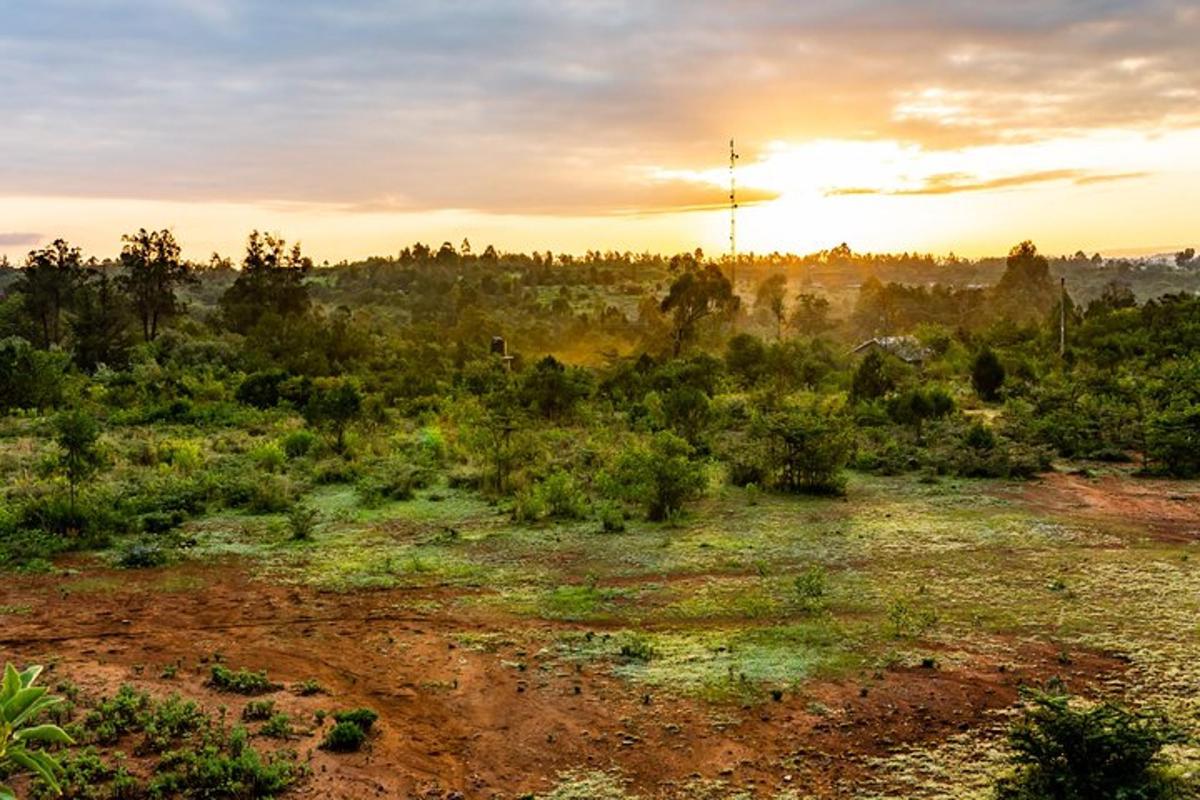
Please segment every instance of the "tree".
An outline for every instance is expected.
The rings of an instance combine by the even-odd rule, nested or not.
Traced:
[[[752,434],[764,447],[765,460],[763,471],[770,485],[784,491],[806,494],[840,494],[845,486],[841,473],[850,455],[850,436],[845,422],[840,416],[813,403],[791,406],[759,416],[752,427]]]
[[[350,380],[337,378],[326,378],[313,381],[312,390],[304,409],[304,416],[309,423],[315,426],[328,428],[334,433],[336,450],[341,453],[344,449],[344,435],[347,427],[362,414],[363,399],[357,384]]]
[[[1113,280],[1107,283],[1104,287],[1099,297],[1088,304],[1086,312],[1086,317],[1091,317],[1122,309],[1137,307],[1137,298],[1128,283]]]
[[[582,369],[565,366],[551,355],[547,355],[533,366],[523,377],[520,393],[522,401],[546,419],[557,420],[570,413],[578,402],[589,394],[591,389],[590,375]]]
[[[756,306],[766,311],[775,319],[776,327],[776,339],[780,341],[783,337],[783,328],[787,310],[786,298],[787,288],[787,277],[781,273],[774,273],[763,280],[757,288],[756,297]]]
[[[0,689],[0,775],[7,777],[25,770],[37,776],[51,792],[62,794],[58,781],[63,772],[57,758],[34,746],[43,744],[54,745],[70,745],[75,743],[61,728],[52,724],[35,724],[39,716],[49,708],[62,702],[62,698],[47,695],[47,689],[33,685],[42,671],[42,666],[32,666],[19,673],[11,663],[7,663]],[[0,783],[0,800],[15,800],[15,794],[11,788]]]
[[[24,310],[34,320],[40,338],[39,345],[45,349],[60,345],[63,338],[62,317],[68,308],[83,277],[83,271],[81,251],[59,238],[47,247],[30,252],[15,289],[22,297]]]
[[[876,349],[871,349],[860,363],[853,376],[850,397],[853,402],[870,401],[882,397],[895,388],[895,381],[887,368],[887,361],[885,356]]]
[[[50,352],[36,349],[25,339],[18,337],[0,338],[0,414],[6,413],[15,408],[33,408],[41,410],[58,404],[62,398],[64,378],[69,365],[66,354],[59,352]]]
[[[305,279],[312,266],[311,260],[303,255],[298,243],[289,250],[285,241],[270,234],[261,234],[256,230],[249,235],[246,251],[238,277],[221,298],[220,305],[229,326],[235,331],[246,333],[256,326],[266,313],[279,317],[297,316],[307,313],[311,305]]]
[[[714,263],[699,269],[689,269],[673,281],[666,296],[661,303],[661,311],[672,315],[672,351],[675,356],[679,356],[683,349],[695,336],[697,326],[701,320],[714,315],[731,313],[737,308],[738,300],[728,279]]]
[[[76,518],[76,504],[79,486],[99,469],[101,458],[97,445],[99,434],[99,426],[93,417],[81,409],[71,409],[60,414],[54,419],[55,439],[61,451],[58,462],[59,468],[68,483],[71,518]]]
[[[990,348],[984,347],[973,359],[971,367],[971,380],[976,393],[984,400],[990,402],[997,400],[1006,377],[1006,370],[997,355]]]
[[[127,366],[130,343],[128,329],[129,317],[126,299],[115,290],[114,283],[103,272],[91,271],[90,275],[76,292],[75,315],[70,324],[73,342],[73,356],[78,368],[92,373],[100,365],[121,369]]]
[[[896,423],[912,426],[918,443],[923,442],[923,425],[926,420],[944,417],[953,411],[954,403],[950,395],[940,388],[922,389],[918,387],[909,389],[892,398],[888,404],[889,414]]]
[[[830,302],[825,296],[808,293],[801,293],[796,297],[789,322],[789,326],[798,333],[808,336],[817,336],[828,330],[830,326],[829,318]]]
[[[652,521],[662,521],[678,513],[686,502],[699,496],[707,485],[703,465],[693,460],[693,448],[684,440],[668,431],[660,431],[653,436],[648,444],[626,450],[619,459],[612,476],[616,493],[627,500],[641,504],[646,508],[647,518]]]
[[[753,386],[763,375],[767,366],[767,349],[760,338],[748,333],[740,333],[729,339],[725,359],[726,368],[745,386]]]
[[[148,231],[144,228],[135,233],[122,236],[123,248],[119,259],[125,271],[120,280],[122,288],[128,293],[132,307],[140,322],[144,341],[151,342],[157,337],[161,320],[177,312],[179,307],[176,295],[177,287],[194,280],[189,267],[181,258],[181,249],[170,230]]]
[[[995,288],[997,304],[1003,315],[1015,321],[1027,321],[1044,317],[1058,301],[1058,292],[1050,275],[1048,260],[1039,253],[1035,245],[1029,241],[1024,241],[1011,249],[1006,261],[1006,268]]]
[[[1196,250],[1190,247],[1175,253],[1175,261],[1176,265],[1181,267],[1186,265],[1194,259]]]

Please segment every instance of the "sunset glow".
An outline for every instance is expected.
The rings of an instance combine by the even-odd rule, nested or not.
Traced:
[[[858,250],[921,249],[970,255],[1000,253],[1015,240],[1034,237],[1049,252],[1167,250],[1191,243],[1200,174],[1199,13],[1190,3],[1007,4],[866,3],[843,12],[781,4],[702,3],[681,18],[670,4],[473,2],[468,14],[443,4],[192,2],[94,4],[60,1],[6,8],[0,35],[0,62],[9,87],[0,97],[0,252],[18,260],[32,246],[62,235],[101,256],[115,253],[121,232],[138,227],[173,227],[191,258],[235,251],[249,228],[262,227],[302,240],[317,258],[333,260],[393,252],[413,240],[491,243],[510,249],[723,250],[727,245],[725,146],[731,135],[739,142],[744,249],[813,251],[845,240]],[[67,54],[45,68],[47,52]]]

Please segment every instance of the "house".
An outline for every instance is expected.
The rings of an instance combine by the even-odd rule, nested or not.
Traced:
[[[898,336],[883,336],[870,339],[855,347],[852,352],[857,355],[864,354],[872,350],[879,350],[896,357],[908,364],[919,366],[932,355],[930,351],[922,345],[916,337],[904,335]]]

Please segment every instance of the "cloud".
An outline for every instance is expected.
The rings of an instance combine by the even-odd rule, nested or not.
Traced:
[[[981,180],[963,173],[946,173],[929,176],[919,186],[893,189],[862,187],[835,188],[826,191],[827,196],[878,195],[900,196],[942,195],[1006,189],[1053,182],[1070,181],[1077,185],[1083,185],[1144,177],[1146,173],[1138,172],[1106,174],[1090,174],[1080,169],[1055,169]]]
[[[696,170],[722,161],[725,140],[737,134],[748,163],[769,140],[876,139],[913,143],[926,150],[1024,142],[1106,128],[1152,131],[1200,127],[1194,88],[1200,84],[1200,17],[1190,3],[1161,0],[1058,0],[993,3],[931,0],[851,0],[822,4],[773,1],[700,0],[686,5],[628,0],[503,2],[258,0],[210,2],[198,0],[46,0],[6,7],[0,39],[0,71],[7,79],[0,101],[0,183],[9,193],[123,196],[136,186],[139,196],[158,199],[302,202],[367,207],[393,202],[405,209],[476,209],[499,213],[542,211],[564,214],[672,207],[635,184],[641,166]]]
[[[24,246],[35,247],[43,238],[42,234],[34,233],[6,232],[0,232],[0,247],[20,247]]]

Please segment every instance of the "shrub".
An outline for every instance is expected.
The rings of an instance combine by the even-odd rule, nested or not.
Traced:
[[[311,432],[305,429],[289,432],[281,441],[281,447],[287,458],[292,459],[300,458],[310,453],[317,441],[317,437]]]
[[[317,509],[300,503],[295,503],[288,512],[288,527],[292,540],[306,541],[312,538],[320,515]]]
[[[352,722],[340,722],[328,731],[321,744],[322,749],[334,752],[351,752],[356,751],[360,748],[366,737],[366,732],[358,725]]]
[[[249,496],[244,504],[253,513],[261,514],[280,513],[289,510],[293,505],[297,490],[294,484],[286,476],[270,475],[254,481],[251,486]]]
[[[156,544],[141,542],[135,542],[122,548],[117,557],[118,566],[129,569],[151,568],[160,566],[166,563],[167,556],[164,550]]]
[[[259,732],[262,735],[270,738],[283,739],[289,738],[293,733],[290,716],[286,714],[280,713],[272,715],[268,721],[262,726]]]
[[[116,742],[120,737],[141,727],[141,721],[152,706],[152,700],[147,693],[135,690],[131,685],[123,684],[112,698],[102,700],[84,717],[83,726],[89,740],[102,744],[111,744]]]
[[[275,691],[281,687],[269,680],[265,671],[253,672],[244,668],[236,671],[232,670],[221,664],[214,664],[211,669],[209,685],[221,691],[247,695],[262,694]]]
[[[558,469],[553,472],[538,485],[537,490],[542,497],[548,514],[553,517],[563,519],[582,519],[588,515],[588,499],[573,477],[564,470]]]
[[[971,365],[971,376],[972,386],[981,399],[991,402],[998,399],[1000,390],[1006,378],[1005,368],[995,353],[989,348],[984,348],[974,358]]]
[[[244,705],[241,715],[242,721],[261,721],[269,719],[275,712],[275,704],[273,700],[253,700]]]
[[[662,521],[679,512],[685,503],[701,494],[707,483],[702,465],[692,460],[694,450],[686,441],[671,433],[663,431],[654,435],[648,444],[629,449],[619,459],[612,477],[613,487],[618,496],[643,505],[650,521]]]
[[[157,703],[152,702],[149,708],[139,716],[138,725],[144,730],[145,738],[141,750],[152,752],[164,752],[175,741],[191,733],[205,729],[208,725],[208,719],[195,702],[182,700],[176,693]]]
[[[786,491],[810,494],[839,494],[843,492],[845,481],[842,472],[849,456],[851,442],[845,422],[836,414],[822,409],[814,403],[765,414],[756,419],[752,432],[764,444],[765,472],[773,486]]]
[[[336,712],[332,715],[335,721],[341,723],[352,723],[358,726],[365,732],[369,732],[374,723],[378,720],[378,714],[374,710],[367,708],[360,707],[344,711]]]
[[[1011,728],[1008,739],[1012,772],[999,780],[995,789],[998,800],[1168,800],[1194,796],[1194,785],[1172,772],[1161,750],[1167,745],[1185,742],[1186,738],[1160,717],[1131,711],[1110,702],[1085,707],[1072,704],[1064,692],[1026,692],[1027,706],[1023,717]]]
[[[316,680],[310,678],[293,686],[292,691],[301,696],[309,696],[326,693],[326,689]]]
[[[923,635],[935,626],[938,620],[937,613],[930,609],[923,608],[906,599],[895,599],[887,608],[887,618],[891,633],[894,638],[914,638]]]
[[[824,603],[827,587],[826,573],[823,567],[819,565],[813,565],[795,578],[794,585],[795,592],[800,603],[805,609],[814,610],[821,607]]]
[[[397,460],[389,460],[374,466],[371,472],[359,479],[356,488],[360,501],[367,506],[377,506],[385,502],[394,500],[405,501],[413,498],[417,490],[428,487],[431,481],[431,476],[428,470],[408,462]]]
[[[624,513],[619,504],[611,502],[603,502],[598,507],[597,512],[601,525],[602,530],[607,533],[617,533],[624,532],[626,528],[626,522]]]
[[[169,752],[158,765],[159,773],[150,782],[147,788],[150,798],[185,797],[208,798],[268,798],[280,795],[296,780],[299,770],[288,756],[277,754],[264,758],[248,743],[245,728],[235,727],[223,749],[218,742],[195,750],[186,749]]]
[[[619,649],[619,656],[626,661],[639,662],[648,662],[656,656],[656,652],[650,639],[642,634],[634,633],[626,637]]]
[[[287,458],[283,449],[277,443],[271,442],[257,446],[250,452],[249,456],[257,470],[273,473],[279,472],[284,468]]]

